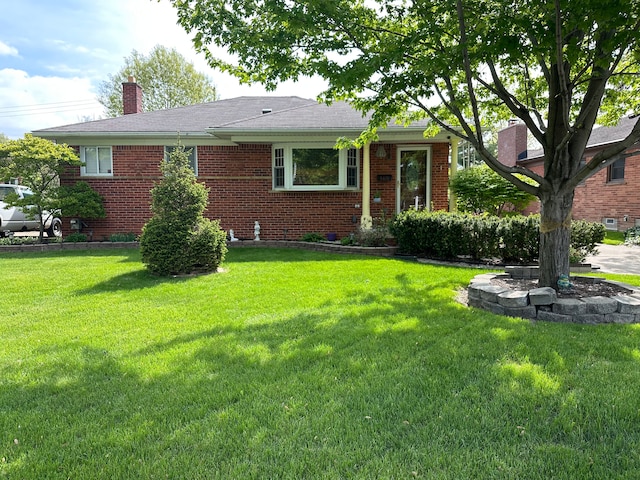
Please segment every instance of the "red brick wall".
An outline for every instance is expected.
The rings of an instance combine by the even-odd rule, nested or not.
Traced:
[[[226,230],[233,229],[236,237],[243,239],[253,238],[255,220],[260,222],[262,239],[297,239],[305,233],[312,232],[326,233],[335,232],[339,238],[355,231],[360,221],[362,200],[360,191],[310,192],[285,192],[272,190],[272,150],[270,144],[228,146],[201,146],[197,148],[198,179],[210,189],[208,206],[205,216],[214,219],[220,219],[222,228]],[[79,180],[85,180],[104,197],[107,218],[100,220],[85,220],[95,240],[100,240],[114,233],[141,232],[142,227],[151,216],[149,191],[160,178],[159,165],[164,155],[164,146],[114,146],[113,151],[113,177],[105,178],[79,177],[79,169],[66,176],[63,180],[67,184]],[[377,146],[372,146],[371,171],[371,192],[382,191],[383,204],[370,203],[372,216],[379,217],[384,211],[388,219],[395,211],[395,198],[396,172],[395,145],[385,145],[390,158],[380,159],[375,157]],[[448,205],[448,144],[432,144],[432,202],[435,209],[446,209]],[[378,181],[378,175],[391,175],[391,181]],[[69,234],[69,221],[64,219],[64,232]]]
[[[515,166],[517,161],[522,155],[526,155],[527,149],[527,128],[525,124],[519,123],[515,123],[498,132],[498,160],[502,163],[509,166]]]
[[[623,231],[635,225],[637,220],[640,224],[640,150],[634,150],[636,155],[626,158],[624,180],[608,182],[608,169],[606,168],[598,172],[576,188],[574,197],[573,218],[601,223],[603,218],[615,218],[618,222],[618,230]],[[543,168],[541,163],[527,167],[541,175]],[[539,206],[537,202],[527,209],[527,213],[539,213]],[[586,157],[587,161],[598,151],[593,149]],[[623,221],[626,214],[627,222]]]
[[[624,180],[607,182],[608,172],[607,167],[586,180],[583,185],[578,186],[575,191],[573,214],[573,218],[599,222],[604,218],[616,218],[618,223],[618,230],[623,231],[634,226],[636,221],[640,219],[640,151],[636,150],[636,155],[626,158]],[[588,159],[597,152],[590,152]],[[627,214],[627,222],[623,221]]]
[[[124,115],[139,113],[143,112],[142,105],[142,97],[143,99],[142,88],[135,81],[134,77],[129,77],[129,81],[122,84],[123,90],[123,111]]]
[[[388,156],[384,159],[376,158],[377,144],[371,147],[371,192],[372,198],[375,192],[380,192],[382,201],[378,203],[371,203],[371,213],[374,218],[384,216],[388,218],[395,213],[396,205],[397,163],[397,149],[395,145],[383,144]],[[448,210],[449,204],[448,193],[449,145],[445,143],[431,144],[431,201],[433,210]],[[382,181],[377,179],[379,175],[385,176]],[[391,180],[384,179],[391,175]]]

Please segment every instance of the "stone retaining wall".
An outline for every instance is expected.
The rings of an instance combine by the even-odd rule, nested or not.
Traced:
[[[394,256],[397,250],[395,246],[379,247],[345,246],[338,243],[267,240],[254,241],[250,240],[227,242],[229,248],[253,247],[272,248],[293,248],[311,250],[332,253],[343,253],[390,257]],[[39,244],[9,245],[0,245],[0,252],[40,252],[64,250],[86,250],[120,248],[139,248],[139,242],[55,242],[57,243]]]
[[[640,323],[640,289],[629,285],[607,280],[601,281],[614,284],[627,290],[628,294],[609,297],[597,296],[578,299],[569,299],[558,298],[555,290],[548,287],[536,288],[528,291],[520,290],[514,290],[493,284],[491,280],[495,278],[512,278],[509,273],[503,274],[481,274],[473,278],[468,288],[468,302],[469,306],[483,309],[497,314],[530,319],[559,322],[568,322],[588,324],[611,323]],[[581,277],[587,279],[593,277]]]

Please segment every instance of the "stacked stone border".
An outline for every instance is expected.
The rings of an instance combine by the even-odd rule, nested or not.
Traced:
[[[504,274],[479,274],[472,279],[468,288],[468,305],[497,314],[534,320],[588,324],[614,323],[621,324],[640,323],[640,288],[626,284],[595,277],[571,277],[575,281],[613,284],[627,291],[627,294],[608,297],[596,296],[578,299],[568,298],[559,298],[554,288],[544,287],[527,290],[515,290],[493,284],[491,280],[502,278],[524,278],[517,273],[513,277],[508,266]]]
[[[395,255],[398,248],[394,246],[378,247],[346,246],[338,243],[290,241],[282,240],[241,240],[227,243],[228,248],[254,247],[273,248],[293,248],[332,253],[368,255],[386,257],[391,257]],[[46,244],[4,245],[0,245],[0,252],[41,252],[65,250],[87,250],[129,248],[139,248],[139,242],[58,242]]]

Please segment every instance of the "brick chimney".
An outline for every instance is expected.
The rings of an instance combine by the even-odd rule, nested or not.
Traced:
[[[122,83],[123,91],[123,109],[124,115],[140,113],[142,112],[142,87],[136,83],[135,77],[129,76],[127,82]]]
[[[527,128],[525,124],[519,123],[515,120],[510,120],[508,126],[504,129],[498,132],[498,160],[502,163],[508,166],[515,166],[517,161],[526,158],[527,154]]]

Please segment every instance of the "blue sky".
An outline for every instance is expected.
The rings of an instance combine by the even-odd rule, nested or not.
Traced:
[[[134,50],[147,54],[156,45],[174,48],[214,81],[222,98],[228,98],[244,95],[262,95],[267,93],[261,86],[240,86],[235,79],[209,68],[201,55],[196,54],[185,31],[176,24],[177,17],[168,0],[56,0],[21,0],[5,4],[2,8],[3,14],[0,18],[0,132],[12,138],[20,138],[24,133],[38,129],[80,122],[87,118],[96,119],[103,117],[103,108],[96,100],[97,86],[121,68],[125,58]],[[323,85],[317,81],[310,81],[300,85],[286,84],[268,95],[297,95],[308,98],[319,94]]]

